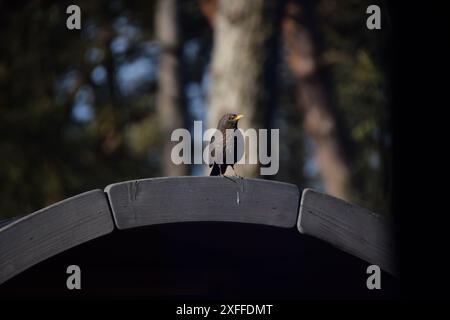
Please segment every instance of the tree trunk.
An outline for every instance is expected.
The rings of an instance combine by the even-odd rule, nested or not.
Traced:
[[[198,3],[201,11],[208,21],[211,27],[214,28],[215,22],[216,13],[217,13],[218,0],[198,0]]]
[[[340,198],[347,199],[350,193],[350,173],[347,157],[348,153],[346,148],[348,144],[345,140],[345,135],[330,98],[330,88],[326,86],[326,70],[319,65],[320,47],[317,32],[312,20],[314,15],[310,1],[299,1],[291,0],[286,7],[286,14],[282,27],[287,63],[297,82],[296,86],[297,90],[296,96],[298,107],[303,116],[303,125],[305,132],[315,141],[315,156],[319,166],[322,179],[327,192]]]
[[[187,128],[187,112],[183,97],[182,83],[181,78],[181,44],[179,30],[178,7],[176,0],[159,0],[156,5],[155,18],[155,30],[161,49],[159,64],[159,75],[158,86],[157,107],[162,140],[164,144],[161,162],[162,174],[165,176],[176,176],[187,175],[189,166],[185,165],[175,165],[171,159],[171,152],[172,148],[177,142],[170,142],[172,130],[179,128]]]
[[[214,23],[214,44],[211,71],[211,85],[209,99],[208,128],[216,128],[220,117],[226,113],[244,114],[244,118],[238,123],[241,129],[255,128],[253,129],[266,128],[270,111],[268,105],[271,89],[268,85],[266,74],[269,60],[273,50],[273,39],[276,34],[276,27],[277,9],[279,5],[276,0],[254,0],[250,1],[234,0],[227,0],[218,2],[218,11],[214,14],[207,14],[209,20]],[[259,176],[259,165],[236,165],[237,174],[245,176]],[[247,154],[253,150],[246,150]]]

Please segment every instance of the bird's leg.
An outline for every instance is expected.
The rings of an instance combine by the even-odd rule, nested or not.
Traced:
[[[244,183],[238,183],[240,178],[243,182],[243,177],[242,177],[238,175],[237,174],[234,168],[234,165],[230,165],[233,170],[234,174],[233,178],[234,177],[237,177],[238,179],[239,180],[234,180],[234,179],[228,176],[222,175],[232,181],[238,185],[240,185],[241,192],[244,193]],[[240,204],[241,200],[240,201],[239,191],[235,191],[237,192],[237,201],[238,205]]]
[[[237,183],[232,177],[224,175],[221,176],[225,178],[226,178],[235,183]]]
[[[234,169],[234,165],[231,165],[232,170],[233,168],[234,176],[240,179],[243,179],[243,177],[237,174],[236,170]]]
[[[222,172],[220,172],[220,176],[226,178],[235,183],[237,183],[233,178],[233,177],[225,175],[225,172],[223,175]],[[234,167],[232,166],[231,166],[232,168]],[[235,175],[236,177],[236,172]],[[233,170],[234,172],[234,169]]]

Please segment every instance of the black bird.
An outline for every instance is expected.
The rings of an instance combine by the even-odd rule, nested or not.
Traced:
[[[226,141],[223,144],[223,164],[219,164],[215,163],[211,164],[212,168],[210,176],[223,176],[228,166],[231,166],[234,172],[234,165],[238,160],[238,153],[237,146],[236,137],[234,137],[235,141],[234,146],[234,155],[233,164],[226,164],[226,155],[231,152],[232,142],[232,134],[237,128],[238,121],[243,117],[243,115],[229,114],[225,114],[219,121],[217,129],[222,133],[221,138],[216,141],[214,135],[212,138],[210,144],[210,149],[213,149],[215,143],[222,143],[222,141]],[[226,129],[233,129],[233,131],[228,130]]]

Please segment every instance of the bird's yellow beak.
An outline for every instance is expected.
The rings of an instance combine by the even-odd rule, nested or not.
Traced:
[[[245,116],[242,114],[240,114],[236,116],[234,120],[237,121],[243,117]]]

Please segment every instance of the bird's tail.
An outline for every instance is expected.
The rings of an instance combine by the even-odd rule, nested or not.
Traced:
[[[210,173],[210,176],[219,176],[221,171],[220,168],[220,166],[214,163],[213,167]]]

